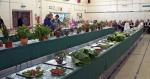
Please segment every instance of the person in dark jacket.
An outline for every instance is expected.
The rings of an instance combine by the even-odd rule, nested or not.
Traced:
[[[0,15],[0,29],[5,25],[3,20]]]
[[[51,13],[47,15],[44,20],[44,25],[48,26],[48,27],[52,28],[53,24],[52,21],[53,17],[53,13],[52,15]]]
[[[23,16],[20,16],[18,19],[18,27],[22,26],[23,24]]]

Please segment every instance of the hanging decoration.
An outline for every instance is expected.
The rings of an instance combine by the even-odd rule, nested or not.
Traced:
[[[80,3],[81,1],[82,0],[77,0],[77,3]]]
[[[91,3],[91,0],[88,0],[88,3]]]
[[[68,0],[63,0],[66,1],[70,1]]]

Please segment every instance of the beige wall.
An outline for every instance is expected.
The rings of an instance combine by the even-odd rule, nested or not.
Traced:
[[[76,13],[84,13],[85,11],[85,1],[87,0],[81,0],[82,2],[80,4],[75,2],[77,0],[71,0],[66,2],[58,0],[0,0],[0,17],[1,15],[5,23],[8,28],[12,28],[12,10],[31,10],[32,12],[32,18],[33,20],[32,24],[34,25],[36,23],[35,20],[35,14],[40,15],[38,16],[42,16],[42,20],[43,20],[46,14],[50,12],[56,12],[58,11],[53,11],[49,9],[50,4],[51,5],[55,6],[59,6],[63,8],[63,11],[60,12],[64,12],[69,13],[71,14],[71,18],[77,19],[76,18]],[[27,7],[22,8],[21,9],[21,5],[25,5]]]
[[[150,0],[91,0],[91,3],[87,5],[86,12],[86,16],[90,16],[85,19],[89,19],[90,21],[91,17],[93,19],[103,20],[120,19],[143,19],[150,18],[149,12],[144,12],[142,11],[149,10],[150,10],[150,7],[144,7],[142,6],[147,4],[150,5]],[[137,11],[135,12],[128,12],[130,11]]]

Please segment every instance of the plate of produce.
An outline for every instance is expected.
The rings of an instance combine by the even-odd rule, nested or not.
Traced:
[[[50,71],[53,76],[61,76],[65,74],[66,69],[62,67],[57,67],[50,70]]]
[[[36,78],[42,76],[44,72],[44,70],[40,69],[42,68],[38,66],[31,69],[28,69],[23,71],[18,74],[16,74],[27,78]]]

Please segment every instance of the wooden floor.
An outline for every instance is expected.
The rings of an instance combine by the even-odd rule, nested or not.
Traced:
[[[134,49],[132,53],[123,65],[115,75],[112,79],[150,79],[150,35],[146,34],[145,34],[142,39],[138,44],[136,48]]]

